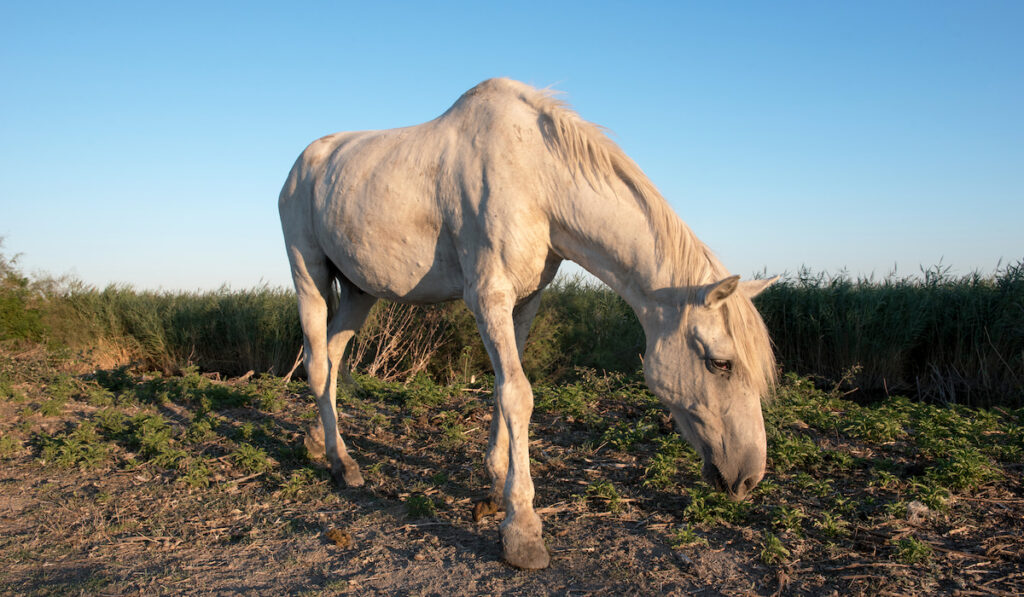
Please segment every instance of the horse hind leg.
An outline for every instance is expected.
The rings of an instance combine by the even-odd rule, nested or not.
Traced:
[[[336,406],[336,394],[340,375],[343,394],[355,390],[356,383],[351,374],[346,353],[347,346],[362,326],[370,310],[377,299],[360,291],[345,278],[338,277],[339,287],[337,305],[330,305],[332,299],[328,298],[328,310],[327,347],[329,374],[328,390],[336,393],[332,399]],[[321,421],[318,417],[309,428],[305,442],[311,454],[321,456],[325,454],[324,428]]]
[[[346,347],[364,322],[376,298],[361,293],[350,287],[347,301],[342,301],[338,310],[330,320],[328,325],[327,344],[329,373],[327,402],[330,408],[330,417],[326,420],[335,422],[334,442],[329,441],[330,431],[324,425],[325,415],[324,401],[318,398],[318,405],[321,415],[317,426],[318,436],[324,438],[324,452],[328,457],[336,483],[351,487],[363,486],[363,479],[357,464],[349,455],[344,442],[337,429],[337,405],[338,378],[340,372],[342,379],[342,391],[347,393],[354,390],[355,384],[349,372],[345,357]],[[337,462],[341,462],[340,479],[339,472]],[[342,281],[342,287],[346,285],[347,281]]]
[[[333,476],[337,484],[352,487],[363,485],[363,481],[358,465],[350,456],[338,430],[336,399],[338,373],[344,366],[344,353],[346,346],[363,322],[376,299],[360,292],[345,279],[339,279],[340,291],[338,308],[328,323],[328,302],[333,273],[325,258],[303,259],[302,254],[293,254],[293,276],[298,297],[300,320],[304,335],[304,362],[311,389],[317,401],[320,418],[310,429],[305,442],[311,453],[326,455]]]

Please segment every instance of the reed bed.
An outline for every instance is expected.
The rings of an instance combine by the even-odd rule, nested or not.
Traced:
[[[813,377],[826,386],[840,385],[861,397],[874,398],[900,394],[938,403],[1018,407],[1024,405],[1024,263],[1024,259],[989,274],[950,275],[948,268],[932,267],[919,276],[858,278],[799,270],[768,289],[756,301],[772,335],[781,368]],[[83,351],[100,346],[121,351],[128,358],[152,368],[178,372],[189,365],[234,376],[250,371],[283,374],[291,369],[302,341],[293,291],[265,286],[247,290],[222,289],[203,292],[153,292],[118,285],[99,290],[73,281],[31,280],[17,272],[16,262],[0,257],[0,340],[44,341]],[[645,336],[629,306],[608,288],[564,277],[547,289],[527,346],[523,365],[532,379],[552,381],[569,378],[578,367],[633,373],[640,368]],[[489,365],[472,316],[460,301],[423,308],[380,301],[350,351],[357,370],[389,380],[407,380],[422,373],[444,382],[466,380],[488,372]]]

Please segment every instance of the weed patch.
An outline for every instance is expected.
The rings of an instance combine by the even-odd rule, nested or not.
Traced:
[[[775,565],[785,562],[791,555],[790,551],[777,536],[769,532],[765,532],[763,536],[760,558],[763,563],[770,565]]]
[[[52,464],[62,468],[95,468],[105,463],[109,455],[108,446],[102,442],[96,431],[95,425],[89,422],[82,422],[73,431],[51,435],[40,433],[35,436],[34,441],[39,450],[39,461],[44,464]]]
[[[433,500],[428,496],[421,494],[413,494],[408,496],[405,500],[407,514],[411,519],[431,518],[437,515],[437,507]]]
[[[929,544],[912,536],[908,536],[891,542],[894,548],[894,558],[903,564],[912,565],[929,561],[932,557],[934,551]]]

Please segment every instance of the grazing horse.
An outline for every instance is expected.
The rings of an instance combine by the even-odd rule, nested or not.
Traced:
[[[488,505],[507,510],[500,532],[505,562],[520,568],[539,569],[550,563],[535,509],[527,440],[534,395],[520,363],[527,335],[542,293],[565,258],[576,262],[612,288],[634,309],[647,337],[644,370],[647,385],[671,413],[682,435],[703,458],[703,477],[734,500],[743,499],[765,474],[766,438],[760,401],[774,381],[775,365],[767,331],[750,299],[775,280],[740,281],[729,273],[674,212],[637,165],[597,127],[585,121],[551,94],[512,80],[492,78],[467,91],[441,117],[417,126],[380,131],[348,132],[325,136],[309,145],[295,163],[280,194],[279,209],[304,335],[304,363],[321,418],[310,429],[306,445],[325,454],[336,482],[358,487],[364,480],[338,432],[336,397],[338,373],[347,381],[344,350],[377,299],[424,304],[462,298],[474,315],[495,373],[495,403],[485,464],[492,483]]]

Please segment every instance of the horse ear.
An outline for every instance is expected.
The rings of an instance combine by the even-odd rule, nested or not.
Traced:
[[[712,284],[706,287],[703,294],[703,305],[709,308],[717,308],[721,306],[724,300],[735,292],[739,284],[740,276],[734,275]]]
[[[740,283],[739,286],[740,291],[749,298],[752,299],[781,278],[780,276],[776,276],[769,279],[753,280],[745,281]]]

